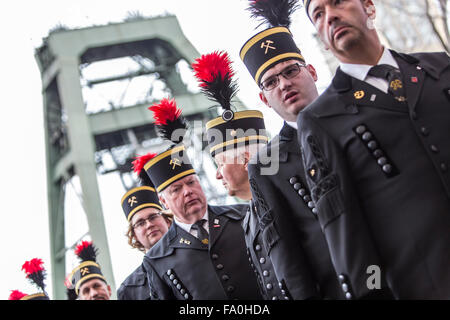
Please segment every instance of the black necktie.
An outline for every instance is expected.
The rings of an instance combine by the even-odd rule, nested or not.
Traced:
[[[400,70],[390,65],[382,64],[381,65],[377,65],[371,68],[368,73],[369,75],[387,80],[389,85],[388,92],[393,95],[396,100],[402,103],[406,101],[406,96]]]
[[[197,230],[197,237],[203,244],[208,245],[209,234],[203,226],[203,225],[206,220],[207,219],[201,219],[193,224],[191,227],[192,229]]]

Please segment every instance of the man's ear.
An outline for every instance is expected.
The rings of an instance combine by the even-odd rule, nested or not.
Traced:
[[[163,195],[162,194],[158,194],[158,197],[161,204],[163,204],[164,207],[167,208],[167,204],[165,199]]]
[[[244,157],[244,168],[248,173],[248,165],[250,161],[250,153],[247,151],[245,151],[243,155]]]
[[[270,105],[269,105],[267,100],[264,94],[262,93],[264,92],[260,92],[259,95],[260,99],[264,104],[270,108],[271,108]]]
[[[372,0],[365,0],[363,5],[364,5],[365,10],[369,18],[373,20],[376,18],[376,9],[374,4]]]
[[[308,71],[311,75],[315,82],[319,79],[318,78],[317,73],[314,67],[310,64],[309,63],[306,67]]]

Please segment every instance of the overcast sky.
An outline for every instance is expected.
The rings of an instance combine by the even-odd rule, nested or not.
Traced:
[[[0,197],[3,211],[0,227],[0,239],[2,256],[0,264],[0,299],[7,299],[11,290],[16,289],[33,294],[36,289],[28,284],[21,269],[23,262],[35,257],[42,258],[50,274],[49,247],[43,110],[40,73],[34,57],[34,49],[40,45],[50,29],[59,24],[72,28],[77,28],[123,21],[128,12],[138,11],[147,17],[169,12],[177,15],[184,34],[202,55],[217,50],[226,50],[232,58],[241,90],[238,96],[248,108],[264,111],[266,125],[275,133],[281,126],[281,120],[259,101],[257,88],[238,56],[239,50],[246,40],[261,29],[255,30],[258,23],[250,20],[248,12],[243,9],[247,6],[247,0],[174,0],[156,1],[152,0],[104,1],[81,0],[77,1],[61,1],[41,0],[37,1],[14,1],[1,11],[0,25],[2,44],[0,64],[1,80],[1,109],[0,126],[2,152],[0,157],[1,187]],[[125,234],[127,224],[120,206],[120,200],[125,191],[115,174],[100,177],[99,182],[116,286],[118,287],[125,277],[135,269],[142,260],[142,254],[128,246]],[[329,71],[311,36],[313,29],[302,8],[294,16],[291,30],[307,61],[315,66],[319,76],[318,86],[322,91],[330,81]],[[72,199],[71,215],[66,217],[66,245],[72,244],[87,231],[87,224],[80,203]],[[68,198],[77,200],[75,191],[68,186]],[[75,268],[75,262],[68,259],[68,268]],[[49,278],[47,282],[50,295],[52,286]]]

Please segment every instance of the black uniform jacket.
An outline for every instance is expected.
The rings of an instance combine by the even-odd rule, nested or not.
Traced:
[[[323,299],[341,299],[344,295],[338,282],[336,273],[333,267],[325,238],[317,218],[317,210],[313,204],[305,178],[296,130],[285,123],[278,137],[273,138],[268,145],[259,152],[258,161],[251,161],[248,167],[253,197],[261,223],[262,233],[262,239],[273,265],[279,281],[285,284],[293,299]],[[278,160],[279,170],[274,174],[264,175],[263,169],[269,165],[273,165]],[[261,154],[271,154],[272,159],[269,164],[263,164],[267,162],[261,159]]]
[[[401,54],[391,51],[401,70],[407,100],[406,104],[399,103],[391,96],[366,83],[353,78],[338,70],[331,84],[317,100],[300,113],[298,120],[300,144],[303,148],[304,164],[313,198],[318,210],[319,220],[326,237],[335,268],[357,298],[381,288],[390,289],[397,299],[450,299],[450,58],[444,53]]]
[[[119,288],[117,294],[118,300],[150,300],[150,289],[148,284],[147,275],[144,268],[140,265],[137,269],[132,272],[123,282]]]
[[[243,222],[243,224],[245,235],[245,239],[247,246],[248,254],[251,260],[251,266],[254,270],[257,276],[259,286],[264,300],[288,300],[292,298],[284,283],[278,281],[271,261],[268,255],[263,239],[263,235],[253,201],[252,201]]]
[[[148,270],[152,299],[207,300],[239,299],[254,300],[262,298],[259,291],[256,276],[250,265],[245,242],[242,224],[248,205],[214,206],[208,205],[209,243],[206,247],[200,240],[173,223],[169,230],[149,252],[144,256],[144,268]]]

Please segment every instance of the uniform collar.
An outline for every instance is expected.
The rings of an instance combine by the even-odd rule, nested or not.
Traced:
[[[340,63],[340,69],[345,73],[361,81],[365,81],[367,77],[369,71],[372,66],[364,64],[358,64]],[[398,64],[389,50],[385,46],[383,52],[383,53],[377,64],[377,65],[384,64],[390,65],[396,68],[399,68]]]
[[[193,224],[190,224],[184,223],[180,221],[174,216],[174,222],[181,228],[187,232],[190,233],[191,228]],[[204,214],[202,218],[198,220],[200,220],[203,219],[207,221],[208,221],[208,209],[207,209]]]
[[[298,130],[298,127],[296,122],[293,122],[285,121],[288,125],[296,130]]]

